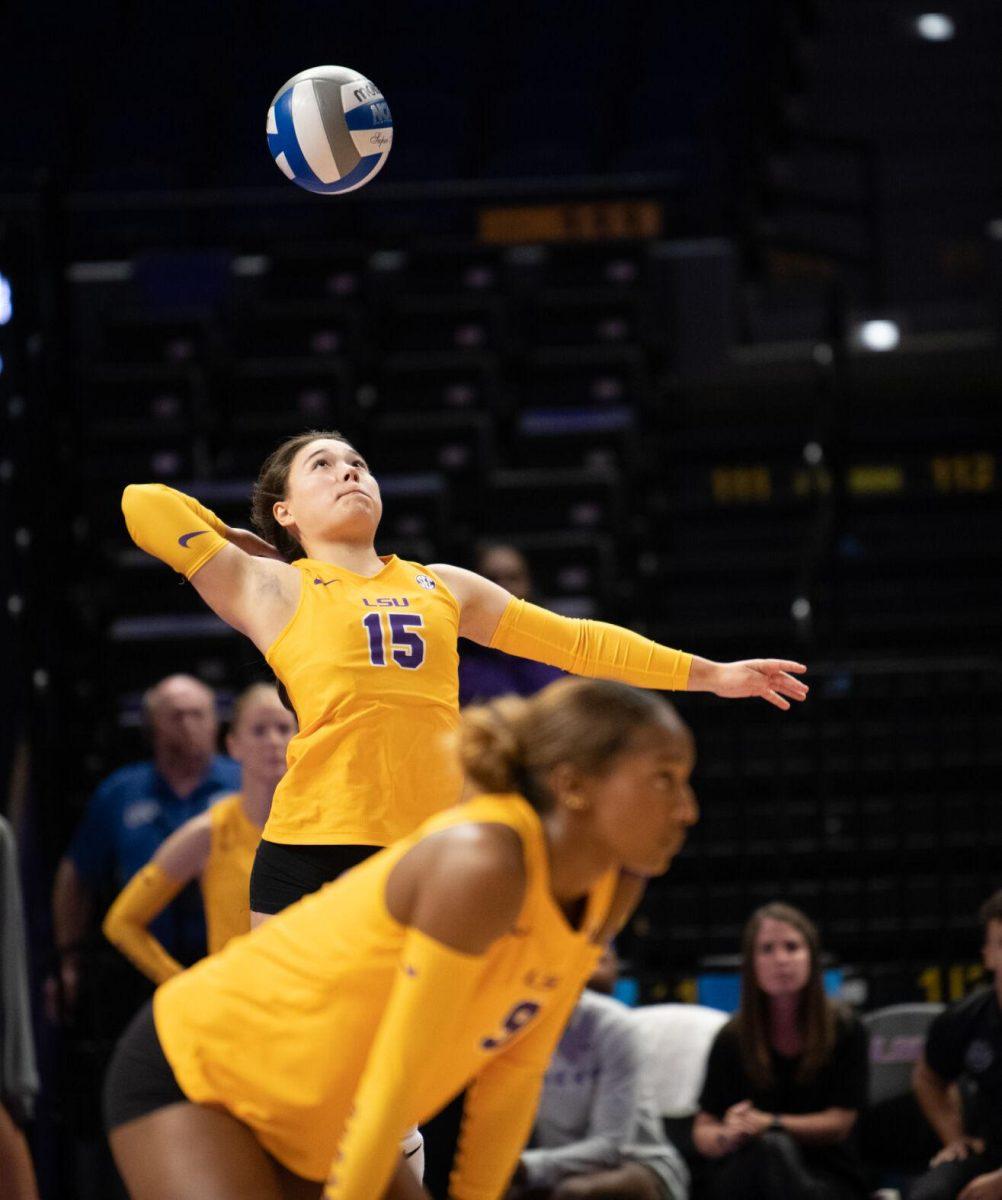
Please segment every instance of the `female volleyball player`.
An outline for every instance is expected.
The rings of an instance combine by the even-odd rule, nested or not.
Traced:
[[[241,792],[225,797],[178,829],[158,850],[150,862],[135,875],[109,909],[103,925],[104,934],[137,968],[158,984],[184,970],[148,929],[152,921],[191,880],[199,878],[206,912],[209,953],[218,952],[234,936],[249,931],[249,879],[260,835],[270,810],[274,790],[284,772],[287,746],[296,729],[293,716],[282,704],[274,687],[255,683],[236,699],[227,751],[242,766]]]
[[[705,690],[726,697],[760,696],[784,710],[808,689],[791,675],[806,670],[798,663],[770,659],[718,664],[664,647],[625,629],[594,621],[568,619],[512,597],[506,590],[470,571],[447,565],[429,567],[377,555],[373,543],[382,510],[378,485],[358,452],[338,433],[313,431],[285,441],[265,462],[255,488],[252,517],[267,539],[229,528],[197,501],[160,484],[127,486],[122,504],[130,534],[140,546],[184,574],[216,614],[253,640],[285,687],[299,719],[300,732],[290,744],[288,772],[277,789],[251,879],[251,909],[259,915],[277,912],[402,836],[460,797],[460,775],[443,739],[458,724],[458,636],[583,675],[610,678],[647,688]]]
[[[660,697],[610,681],[565,679],[528,699],[509,697],[464,714],[459,736],[461,766],[481,794],[430,819],[418,831],[162,986],[126,1032],[109,1069],[104,1100],[112,1150],[133,1200],[212,1195],[213,1200],[273,1200],[324,1196],[331,1200],[373,1200],[426,1195],[400,1159],[399,1137],[470,1084],[450,1194],[456,1200],[491,1200],[502,1195],[531,1127],[542,1078],[552,1049],[604,945],[630,915],[646,877],[664,873],[698,814],[688,779],[695,759],[691,733]]]

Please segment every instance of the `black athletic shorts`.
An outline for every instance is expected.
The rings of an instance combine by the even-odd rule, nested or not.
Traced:
[[[188,1097],[183,1093],[163,1052],[155,1027],[151,1001],[147,1001],[138,1012],[120,1039],[113,1054],[105,1077],[103,1097],[105,1129],[109,1132],[121,1125],[172,1104],[188,1101]]]
[[[357,845],[322,845],[282,844],[261,840],[256,851],[250,882],[250,907],[252,912],[267,914],[279,913],[305,896],[311,894],[379,851],[381,847]]]

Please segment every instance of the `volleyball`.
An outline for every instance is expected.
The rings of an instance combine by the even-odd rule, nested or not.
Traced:
[[[318,194],[344,194],[369,183],[382,168],[391,150],[393,129],[390,109],[380,89],[363,75],[349,68],[330,65],[307,69],[289,79],[277,92],[268,110],[266,130],[270,150],[280,170],[296,185]]]

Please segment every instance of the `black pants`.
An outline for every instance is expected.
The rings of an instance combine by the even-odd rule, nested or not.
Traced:
[[[117,1127],[169,1105],[188,1102],[188,1098],[181,1089],[163,1052],[154,1024],[152,1002],[148,1001],[139,1011],[119,1041],[111,1060],[104,1082],[103,1104],[105,1129],[110,1132]]]
[[[799,1147],[787,1133],[769,1131],[732,1154],[706,1163],[702,1193],[709,1200],[862,1200],[866,1193],[850,1181],[808,1170]]]
[[[929,1170],[912,1183],[908,1190],[908,1200],[954,1200],[967,1184],[978,1176],[996,1170],[1002,1165],[997,1158],[984,1155],[971,1155],[963,1160],[944,1163]]]
[[[262,839],[256,852],[250,883],[250,907],[252,912],[272,915],[282,911],[307,895],[311,894],[379,851],[380,847],[357,845],[297,845],[273,843]]]

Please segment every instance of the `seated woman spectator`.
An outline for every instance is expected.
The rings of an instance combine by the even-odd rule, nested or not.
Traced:
[[[746,926],[743,939],[741,1007],[714,1039],[693,1133],[695,1148],[706,1160],[706,1194],[714,1200],[860,1200],[868,1194],[852,1132],[867,1092],[867,1041],[859,1020],[826,997],[823,987],[818,933],[812,922],[795,907],[773,902],[755,911]]]
[[[931,1162],[929,1171],[912,1184],[908,1200],[1002,1200],[1002,889],[985,901],[980,914],[984,932],[983,956],[986,969],[994,974],[993,986],[981,989],[941,1013],[930,1028],[923,1056],[913,1075],[913,1084],[920,1106],[943,1143],[943,1148]],[[954,1101],[952,1085],[964,1074],[975,1084],[974,1127],[965,1130],[961,1106]]]

